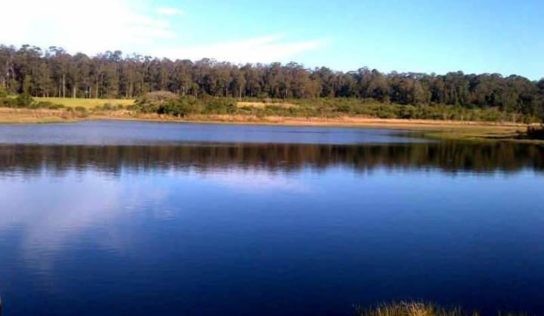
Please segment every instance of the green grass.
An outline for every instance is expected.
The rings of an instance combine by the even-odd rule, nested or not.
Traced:
[[[134,104],[135,100],[131,99],[95,99],[73,98],[52,98],[34,97],[34,100],[40,102],[50,102],[55,104],[59,104],[64,106],[73,108],[78,107],[82,107],[88,109],[92,109],[98,107],[103,106],[107,104],[120,106],[119,105],[126,107]]]

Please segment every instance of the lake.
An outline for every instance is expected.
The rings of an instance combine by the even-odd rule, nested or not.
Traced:
[[[4,305],[4,316],[41,315],[354,315],[354,306],[409,299],[423,300],[447,306],[461,306],[487,313],[500,310],[544,315],[544,146],[426,141],[401,131],[374,129],[112,122],[97,121],[65,124],[31,125],[0,125],[0,292]]]

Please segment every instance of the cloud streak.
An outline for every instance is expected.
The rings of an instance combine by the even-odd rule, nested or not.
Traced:
[[[303,41],[287,41],[283,35],[268,35],[266,36],[245,39],[211,43],[199,45],[179,47],[154,51],[154,55],[175,59],[186,59],[197,60],[205,57],[223,61],[228,61],[236,63],[267,63],[279,61],[284,62],[299,55],[322,47],[326,45],[326,41],[320,39]]]
[[[161,41],[174,39],[176,35],[169,20],[152,15],[142,13],[127,0],[95,0],[91,2],[86,2],[83,6],[72,0],[52,0],[48,1],[32,0],[21,0],[4,2],[2,10],[6,13],[0,21],[0,29],[9,31],[0,32],[0,43],[16,45],[29,44],[45,47],[53,45],[64,47],[71,52],[84,52],[90,54],[117,49],[136,51],[157,44]]]
[[[177,17],[185,16],[185,12],[176,7],[162,6],[147,0],[140,1],[118,0],[97,0],[81,4],[73,0],[20,0],[6,2],[1,9],[6,13],[0,22],[0,39],[0,44],[17,45],[30,44],[45,48],[52,46],[64,47],[70,53],[82,52],[91,55],[110,50],[120,50],[126,53],[137,53],[173,59],[187,59],[196,60],[207,58],[236,63],[254,63],[287,62],[293,60],[301,55],[320,48],[328,44],[323,39],[314,39],[293,41],[283,34],[276,34],[245,38],[233,38],[216,41],[211,41],[199,37],[197,42],[186,40],[191,38],[190,27],[182,26],[184,20]]]
[[[184,15],[184,12],[181,10],[176,8],[168,7],[160,7],[156,10],[159,15],[172,16],[180,16]]]

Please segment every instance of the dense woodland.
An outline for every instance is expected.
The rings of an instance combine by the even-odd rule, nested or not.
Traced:
[[[138,55],[124,56],[121,51],[107,52],[91,57],[80,53],[71,55],[61,48],[51,47],[46,50],[26,45],[19,48],[8,46],[0,46],[0,88],[11,94],[22,93],[45,97],[112,98],[135,98],[153,91],[166,90],[181,96],[216,96],[238,98],[306,99],[323,98],[346,98],[371,99],[381,103],[391,103],[403,105],[444,105],[468,108],[495,108],[508,113],[520,113],[527,116],[544,117],[544,79],[535,82],[516,75],[505,77],[498,74],[465,74],[461,72],[453,72],[443,75],[393,72],[386,74],[367,68],[349,72],[339,72],[324,67],[308,69],[298,63],[253,64],[239,65],[207,59],[197,61],[161,59]]]

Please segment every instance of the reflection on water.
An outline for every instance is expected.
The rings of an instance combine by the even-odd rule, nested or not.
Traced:
[[[283,144],[287,143],[306,144],[363,144],[408,143],[429,142],[425,140],[406,137],[406,132],[381,129],[372,129],[305,127],[245,125],[219,125],[184,123],[163,123],[108,121],[87,121],[85,122],[39,125],[0,125],[0,144],[32,144],[51,145],[55,144],[70,145],[130,145],[185,144],[189,142],[202,142],[211,143],[215,142],[248,143],[268,143]]]
[[[297,170],[308,167],[322,169],[339,166],[361,170],[371,170],[377,168],[389,168],[421,169],[432,168],[450,172],[468,171],[473,172],[506,171],[519,171],[525,168],[541,171],[544,167],[544,146],[507,144],[471,144],[452,142],[439,143],[366,145],[256,144],[193,144],[181,146],[77,146],[55,145],[46,146],[34,145],[0,145],[0,173],[16,172],[33,173],[43,170],[60,172],[73,169],[80,170],[90,168],[102,171],[117,173],[124,169],[133,170],[146,170],[195,168],[202,171],[221,168],[263,169],[273,171]]]
[[[544,240],[543,147],[506,144],[417,143],[343,144],[295,144],[195,142],[175,145],[19,144],[0,144],[0,292],[6,305],[5,315],[328,315],[352,315],[352,305],[404,299],[422,299],[446,305],[460,305],[486,312],[493,310],[523,310],[536,314],[544,313]]]

